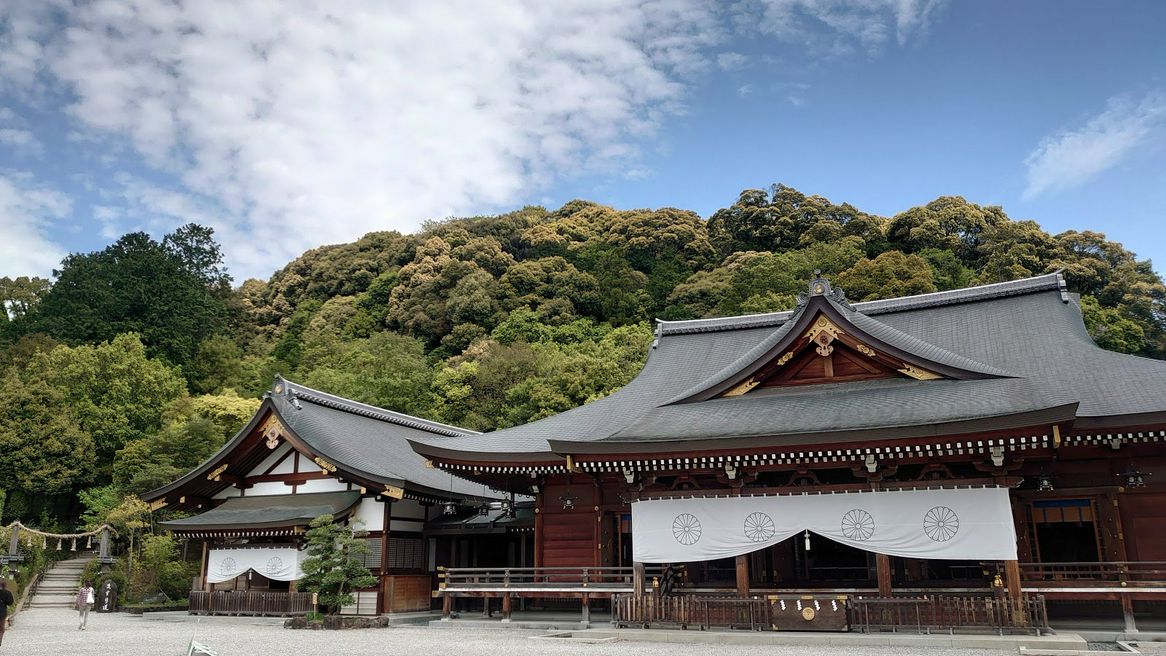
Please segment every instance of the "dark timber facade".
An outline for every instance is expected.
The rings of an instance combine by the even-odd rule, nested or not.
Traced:
[[[1028,279],[925,295],[851,304],[824,279],[817,279],[792,312],[660,323],[645,367],[633,381],[609,397],[537,422],[491,433],[438,439],[410,437],[413,448],[439,469],[495,488],[536,495],[533,565],[546,569],[522,586],[508,580],[499,596],[508,609],[511,596],[576,596],[588,601],[628,592],[643,595],[655,576],[632,558],[631,504],[638,500],[700,496],[767,495],[980,486],[1009,488],[1019,559],[1000,562],[920,560],[879,555],[823,540],[797,538],[727,560],[685,563],[677,589],[686,594],[824,593],[885,597],[930,592],[994,595],[1018,600],[1039,593],[1052,602],[1109,603],[1133,629],[1135,615],[1166,599],[1166,457],[1166,362],[1108,352],[1093,344],[1083,324],[1079,302],[1057,273]],[[496,589],[471,582],[455,572],[447,590],[489,596]]]

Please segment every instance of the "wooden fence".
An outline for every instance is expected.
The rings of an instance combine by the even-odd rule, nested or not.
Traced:
[[[304,592],[236,591],[191,591],[189,599],[189,613],[194,614],[223,615],[264,615],[275,616],[302,615],[316,609],[313,599],[313,594]]]
[[[682,595],[662,596],[655,594],[617,594],[612,597],[612,623],[618,626],[637,626],[646,628],[665,626],[705,629],[717,627],[759,630],[769,627],[768,606],[765,597],[721,597],[697,595]]]
[[[612,623],[622,627],[673,627],[705,630],[715,628],[762,630],[766,629],[875,632],[879,631],[946,632],[1040,633],[1048,628],[1044,597],[1038,596],[1010,599],[1006,597],[933,595],[906,597],[844,597],[821,595],[774,595],[735,597],[688,594],[665,596],[647,593],[642,595],[618,594],[612,596]]]
[[[852,631],[866,632],[889,631],[912,631],[921,633],[978,631],[998,633],[1041,633],[1049,628],[1044,597],[1039,595],[1016,598],[988,596],[925,595],[908,597],[869,597],[857,596],[850,599],[850,627]]]

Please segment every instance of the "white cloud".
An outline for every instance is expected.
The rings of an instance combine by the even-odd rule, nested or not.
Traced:
[[[129,183],[129,204],[164,206],[168,217],[209,217],[218,225],[235,276],[264,275],[310,246],[351,239],[373,229],[413,229],[424,219],[501,208],[529,196],[555,178],[584,171],[633,172],[640,169],[637,146],[669,115],[683,109],[685,76],[708,66],[703,50],[721,36],[713,10],[694,0],[659,2],[387,3],[374,1],[252,3],[223,0],[176,3],[134,0],[77,4],[56,0],[53,16],[33,2],[6,3],[10,28],[0,41],[0,86],[33,92],[48,84],[69,94],[76,129],[108,139],[112,149],[124,138],[151,167],[177,176],[183,188],[169,191]]]
[[[70,204],[67,198],[58,192],[33,184],[26,174],[0,174],[0,276],[12,277],[30,275],[48,277],[64,255],[63,250],[51,241],[46,233],[51,221],[65,217],[69,212]]]
[[[749,63],[749,56],[735,52],[724,52],[717,55],[717,63],[720,68],[725,71],[735,71],[743,68]]]
[[[35,154],[42,151],[42,145],[32,132],[21,129],[0,127],[0,144],[11,148],[14,152],[31,154]]]
[[[814,54],[832,56],[850,54],[857,48],[871,54],[877,53],[893,39],[901,47],[913,38],[926,32],[947,0],[746,0],[739,5],[738,24],[751,23],[755,14],[762,16],[755,24],[761,32],[782,40],[807,46]]]
[[[42,144],[33,133],[23,127],[24,123],[23,119],[12,110],[6,107],[0,106],[0,146],[6,146],[11,152],[19,154],[39,154],[43,149]]]
[[[738,87],[737,92],[738,96],[743,98],[747,97],[753,93],[755,89],[754,85],[750,84],[745,84]]]
[[[1066,189],[1083,184],[1104,171],[1115,166],[1146,141],[1153,131],[1166,125],[1166,94],[1150,93],[1137,102],[1131,96],[1120,96],[1110,99],[1106,110],[1076,129],[1063,131],[1044,140],[1024,159],[1027,170],[1027,185],[1022,195],[1027,200],[1044,193]]]

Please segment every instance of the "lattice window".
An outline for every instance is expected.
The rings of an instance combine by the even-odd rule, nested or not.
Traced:
[[[382,538],[378,537],[366,538],[364,541],[368,548],[368,552],[362,556],[362,561],[364,566],[371,569],[379,569],[381,566],[382,542]]]
[[[418,537],[390,537],[388,547],[388,567],[392,569],[415,570],[424,570],[426,566],[426,542],[424,538]]]

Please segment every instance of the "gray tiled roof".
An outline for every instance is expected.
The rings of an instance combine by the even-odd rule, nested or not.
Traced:
[[[242,528],[274,528],[306,525],[322,514],[341,515],[351,510],[360,499],[360,493],[353,491],[291,494],[228,498],[222,504],[194,516],[159,523],[164,528],[177,531],[204,530],[226,530]]]
[[[1001,378],[980,380],[888,381],[788,388],[683,404],[672,402],[739,367],[745,354],[762,352],[794,314],[790,312],[681,322],[661,322],[657,340],[641,373],[620,391],[572,410],[524,425],[480,435],[420,442],[466,453],[549,453],[549,441],[609,442],[678,439],[709,439],[835,431],[997,417],[1077,403],[1077,417],[1107,417],[1166,411],[1166,362],[1110,352],[1096,346],[1086,332],[1078,304],[1066,293],[1060,274],[938,293],[854,304],[850,318],[858,327],[911,352]]]
[[[287,427],[317,451],[343,467],[368,475],[373,479],[407,487],[423,487],[441,493],[452,491],[456,495],[482,497],[484,487],[455,478],[437,468],[428,468],[424,459],[410,448],[407,440],[428,438],[439,444],[456,436],[477,435],[476,432],[393,412],[332,395],[280,378],[276,384],[283,387],[280,393],[271,392],[270,398]]]

